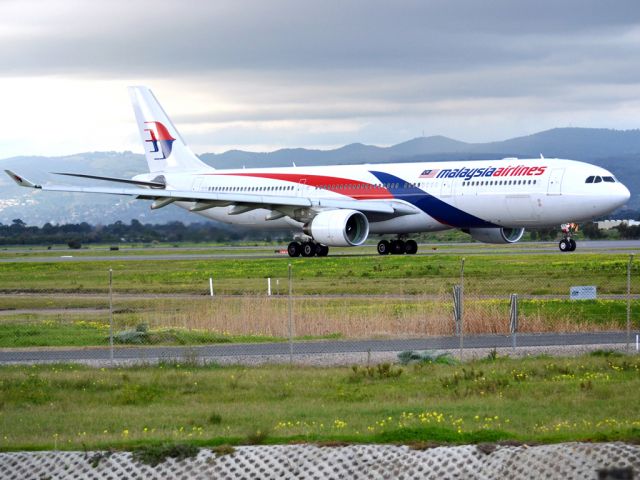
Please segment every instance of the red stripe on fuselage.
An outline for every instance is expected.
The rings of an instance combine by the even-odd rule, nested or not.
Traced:
[[[317,175],[313,175],[293,173],[213,173],[207,175],[214,175],[237,176],[261,178],[284,181],[300,184],[304,184],[350,197],[356,199],[390,199],[395,197],[385,188],[377,186],[366,182],[345,178]]]

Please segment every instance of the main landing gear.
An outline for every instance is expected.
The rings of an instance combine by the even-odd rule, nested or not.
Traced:
[[[292,241],[288,246],[287,250],[290,257],[296,257],[300,256],[307,257],[314,257],[312,256],[324,257],[328,255],[329,251],[329,247],[321,244],[316,243],[312,241],[306,241],[301,243],[296,241]]]
[[[571,237],[578,229],[578,225],[574,223],[569,223],[561,225],[561,229],[563,233],[563,237],[559,243],[559,248],[561,252],[566,252],[575,251],[577,246],[576,241]]]
[[[390,241],[384,240],[380,241],[377,246],[377,250],[380,255],[395,254],[416,254],[418,249],[417,243],[413,240],[406,240],[399,239]]]

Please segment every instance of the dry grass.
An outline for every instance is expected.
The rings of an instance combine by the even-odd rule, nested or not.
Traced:
[[[398,337],[454,334],[454,324],[450,296],[443,294],[439,298],[393,299],[376,298],[370,299],[356,299],[298,298],[293,300],[294,335],[299,337],[337,335],[346,338]],[[203,298],[179,302],[161,299],[150,301],[147,307],[133,316],[132,321],[146,323],[153,328],[172,327],[210,331],[235,335],[258,335],[284,337],[288,336],[288,301],[286,297],[263,297],[247,296],[228,298]],[[509,308],[507,302],[467,298],[464,311],[465,333],[474,334],[509,334]],[[605,319],[601,321],[589,323],[578,322],[568,314],[563,316],[556,313],[550,319],[539,311],[520,315],[520,332],[574,332],[615,330],[619,328],[617,322]]]

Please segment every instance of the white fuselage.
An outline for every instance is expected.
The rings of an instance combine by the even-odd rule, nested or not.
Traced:
[[[129,196],[152,201],[151,209],[162,208],[173,203],[190,211],[218,221],[262,229],[294,229],[296,239],[287,246],[289,256],[327,256],[330,247],[363,245],[369,234],[391,234],[399,237],[390,241],[381,238],[376,248],[379,254],[416,254],[418,247],[415,240],[406,238],[408,234],[457,228],[479,241],[491,243],[515,243],[522,237],[525,228],[549,227],[586,221],[606,214],[623,205],[630,197],[629,190],[609,172],[599,167],[573,160],[508,158],[497,160],[273,168],[231,169],[217,170],[202,162],[188,147],[149,88],[137,85],[129,90],[149,172],[130,179],[66,172],[59,175],[112,182],[110,186],[43,185],[33,182],[10,170],[5,171],[19,186],[47,191],[94,193]],[[570,237],[575,225],[567,225],[559,247],[561,251],[574,251],[577,243]]]
[[[401,234],[442,230],[450,228],[517,227],[538,227],[555,226],[567,222],[581,222],[608,213],[624,204],[630,198],[628,189],[603,168],[577,161],[556,159],[522,159],[508,158],[499,160],[300,167],[223,170],[212,169],[194,172],[164,174],[167,188],[200,192],[221,192],[257,194],[268,201],[269,196],[287,196],[314,199],[315,211],[322,210],[322,201],[337,199],[360,202],[389,200],[406,204],[415,213],[399,216],[369,215],[370,234]],[[291,207],[279,218],[273,219],[273,211],[262,207],[240,213],[230,205],[214,207],[196,213],[226,223],[265,228],[302,227],[308,215],[303,209]],[[182,208],[193,209],[193,202],[176,202]],[[151,180],[155,174],[143,174],[135,178]]]

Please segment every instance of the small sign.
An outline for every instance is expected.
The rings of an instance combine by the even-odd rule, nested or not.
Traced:
[[[596,290],[596,286],[572,286],[570,289],[570,300],[593,300],[597,298]]]

